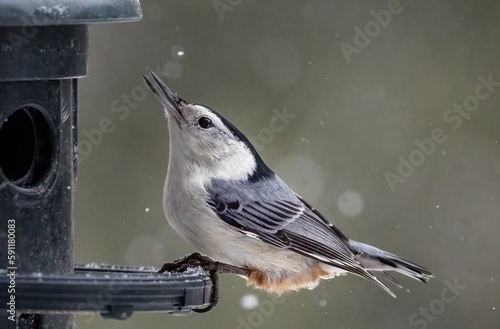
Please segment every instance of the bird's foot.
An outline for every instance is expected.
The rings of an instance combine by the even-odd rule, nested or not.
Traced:
[[[203,268],[209,264],[215,262],[207,256],[204,256],[197,252],[177,259],[170,263],[164,263],[158,273],[169,272],[182,272],[186,271],[190,267],[197,267],[199,266]]]
[[[168,272],[183,272],[192,267],[200,267],[208,272],[213,284],[212,290],[212,294],[209,306],[203,309],[193,309],[194,312],[199,313],[206,313],[218,305],[220,299],[219,294],[219,274],[227,273],[248,276],[249,270],[231,265],[215,261],[197,252],[192,254],[178,259],[171,263],[164,263],[159,272],[159,273]]]

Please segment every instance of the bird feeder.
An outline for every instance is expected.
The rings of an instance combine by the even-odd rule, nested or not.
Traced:
[[[73,324],[73,313],[83,311],[100,312],[103,316],[125,319],[134,311],[162,311],[188,313],[190,309],[209,305],[211,282],[204,272],[195,270],[180,274],[160,275],[155,268],[122,267],[90,264],[75,267],[73,256],[73,202],[76,185],[77,159],[78,80],[87,74],[89,43],[88,23],[137,22],[142,16],[139,0],[87,0],[69,1],[33,0],[29,1],[5,0],[0,3],[0,262],[0,286],[13,288],[0,290],[1,309],[7,310],[7,316],[0,317],[0,328],[71,328]]]

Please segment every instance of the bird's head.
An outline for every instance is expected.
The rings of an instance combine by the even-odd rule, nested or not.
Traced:
[[[191,166],[203,172],[206,179],[242,180],[249,179],[259,179],[269,175],[273,172],[264,164],[259,155],[246,137],[232,124],[218,113],[205,106],[184,101],[168,88],[157,75],[150,71],[153,80],[144,77],[149,87],[164,107],[169,126],[170,144],[170,161],[175,160],[181,165]]]

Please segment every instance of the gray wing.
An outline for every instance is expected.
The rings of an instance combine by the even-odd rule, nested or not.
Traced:
[[[372,280],[379,281],[356,261],[353,254],[347,246],[348,240],[343,233],[330,223],[310,205],[297,195],[278,177],[275,176],[271,178],[251,183],[243,181],[234,181],[230,183],[223,181],[213,181],[207,186],[208,198],[207,203],[218,215],[225,222],[243,233],[280,248],[286,248],[303,255]]]

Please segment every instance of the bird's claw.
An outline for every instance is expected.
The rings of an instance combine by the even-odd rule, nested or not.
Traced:
[[[206,256],[204,256],[197,252],[177,259],[170,263],[164,263],[158,273],[169,272],[182,272],[186,271],[190,267],[195,267],[199,266],[205,269],[205,267],[214,262],[213,260]]]
[[[231,265],[215,261],[197,252],[178,259],[171,263],[164,263],[158,273],[169,272],[183,272],[192,267],[200,267],[208,273],[213,283],[212,289],[212,293],[210,301],[210,305],[202,309],[193,309],[193,312],[200,313],[206,313],[215,307],[219,302],[219,274],[224,273],[229,273],[243,275],[248,275],[248,270]]]

